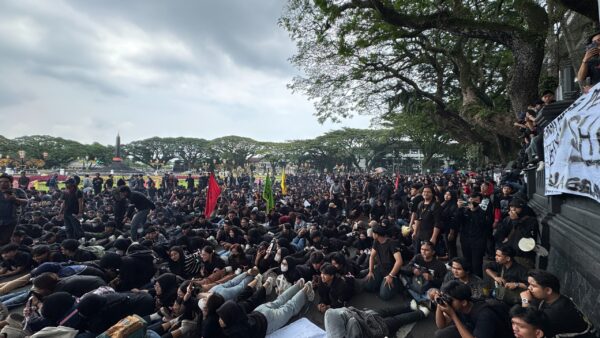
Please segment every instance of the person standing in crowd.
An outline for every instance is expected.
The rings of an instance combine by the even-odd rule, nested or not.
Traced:
[[[7,174],[3,173],[0,176],[0,245],[4,245],[8,243],[17,224],[17,207],[28,203],[26,196],[21,196],[21,190],[12,189],[13,177]]]
[[[65,183],[66,187],[62,195],[63,204],[59,213],[64,221],[68,238],[73,239],[78,239],[84,237],[84,233],[81,227],[80,219],[82,218],[84,210],[83,193],[77,186],[75,181],[73,178],[69,178]]]
[[[413,235],[413,246],[416,254],[418,254],[420,249],[420,243],[424,241],[430,241],[435,247],[436,251],[442,252],[443,246],[441,234],[442,225],[441,220],[441,209],[439,203],[434,198],[433,188],[430,186],[425,186],[422,190],[423,201],[417,206],[416,217]]]
[[[92,181],[92,185],[94,190],[94,194],[97,195],[101,192],[104,180],[103,179],[100,175],[100,173],[96,173],[96,176],[94,177]]]
[[[26,176],[26,172],[22,170],[21,175],[18,180],[18,185],[19,189],[27,190],[29,187],[30,180],[29,177]]]
[[[492,221],[487,213],[479,207],[481,200],[481,193],[472,193],[469,198],[468,207],[463,199],[458,201],[458,208],[456,218],[456,222],[459,228],[461,248],[464,257],[471,265],[475,274],[480,277],[483,277],[483,258],[485,254],[487,238]]]

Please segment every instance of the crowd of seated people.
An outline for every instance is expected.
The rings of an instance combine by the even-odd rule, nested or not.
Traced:
[[[65,189],[36,190],[27,185],[17,188],[13,176],[0,175],[0,266],[1,336],[22,337],[55,330],[79,337],[97,337],[128,315],[137,314],[148,324],[148,337],[264,337],[282,328],[309,309],[323,316],[327,337],[363,337],[369,334],[393,335],[401,326],[432,316],[438,326],[437,337],[593,337],[596,331],[568,297],[561,294],[559,279],[547,271],[536,270],[536,253],[521,244],[524,240],[539,242],[536,216],[523,199],[521,182],[506,176],[498,183],[486,175],[471,176],[458,173],[452,174],[384,176],[357,173],[341,175],[311,174],[287,175],[287,195],[276,189],[274,208],[268,210],[260,187],[252,176],[218,179],[222,192],[216,210],[205,217],[207,177],[185,187],[165,184],[157,188],[154,181],[144,182],[143,177],[117,181],[115,186],[97,183],[84,192],[77,174],[67,179]],[[352,306],[354,295],[367,292],[391,304],[384,309],[360,310]]]

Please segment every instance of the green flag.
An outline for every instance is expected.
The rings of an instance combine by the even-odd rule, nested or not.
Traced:
[[[275,204],[274,199],[272,185],[271,180],[268,174],[267,175],[262,193],[262,197],[266,202],[266,211],[268,215],[269,211],[273,209]]]

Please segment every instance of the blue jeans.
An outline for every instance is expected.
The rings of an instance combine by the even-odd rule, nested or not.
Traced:
[[[131,236],[133,240],[137,240],[140,236],[141,233],[143,233],[143,228],[146,222],[148,214],[150,210],[151,209],[145,209],[137,212],[133,217],[131,223]]]
[[[0,296],[0,302],[4,304],[9,310],[11,310],[25,304],[28,298],[28,297],[30,290],[29,289],[10,293],[3,296]]]
[[[234,300],[243,290],[247,284],[251,282],[254,277],[245,272],[222,284],[217,285],[211,288],[210,292],[216,293],[222,296],[225,301],[230,300]]]
[[[304,250],[306,239],[304,238],[296,237],[292,240],[291,245],[297,250],[295,251],[300,251]]]
[[[305,293],[298,284],[294,284],[280,295],[274,301],[263,304],[257,307],[255,311],[262,313],[265,317],[267,321],[267,329],[266,334],[268,335],[284,326],[291,318],[299,313],[306,303],[307,297]]]
[[[81,225],[78,219],[72,215],[70,214],[65,213],[64,216],[64,224],[66,228],[67,237],[70,239],[78,239],[84,237],[84,233],[82,229],[81,230]]]
[[[395,293],[398,293],[400,285],[398,278],[394,278],[392,283],[392,287],[386,286],[384,277],[388,275],[383,274],[380,267],[376,267],[374,271],[374,278],[366,281],[365,290],[369,292],[374,292],[379,291],[379,297],[383,300],[388,300],[392,298]]]

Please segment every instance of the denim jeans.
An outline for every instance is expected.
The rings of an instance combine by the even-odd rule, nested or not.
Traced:
[[[400,284],[398,278],[394,278],[392,284],[392,288],[385,284],[385,276],[379,267],[376,267],[374,271],[374,278],[366,281],[365,290],[369,292],[374,292],[379,291],[379,297],[383,300],[388,300],[392,298],[394,294],[399,292]]]
[[[359,338],[363,337],[360,325],[348,312],[347,308],[339,308],[335,309],[329,309],[325,312],[324,321],[325,330],[327,334],[327,338]],[[404,325],[415,322],[426,317],[421,311],[415,311],[411,310],[409,305],[402,305],[375,312],[371,310],[367,310],[373,312],[382,317],[389,331],[390,336],[394,336],[397,330]]]
[[[28,298],[28,296],[30,291],[31,290],[27,289],[21,291],[13,292],[3,296],[0,296],[0,302],[4,304],[9,310],[11,310],[25,304]]]
[[[84,237],[84,233],[81,227],[81,225],[78,219],[74,216],[70,214],[65,213],[64,216],[64,224],[66,228],[67,236],[70,239],[78,239]]]
[[[247,284],[251,282],[254,277],[245,272],[222,284],[217,285],[211,288],[210,292],[216,293],[222,296],[226,300],[224,301],[236,299],[238,295],[242,292]]]
[[[140,232],[141,234],[143,232],[143,228],[146,222],[150,209],[145,209],[137,212],[133,217],[131,223],[131,236],[133,240],[137,240],[140,236]]]
[[[280,295],[274,301],[260,305],[254,310],[263,314],[267,320],[268,325],[266,334],[268,335],[286,325],[289,320],[294,316],[297,315],[306,303],[307,297],[305,293],[298,284],[295,284]]]

